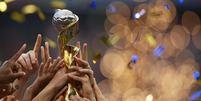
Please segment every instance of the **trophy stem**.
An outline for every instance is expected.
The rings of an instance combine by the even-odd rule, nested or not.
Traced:
[[[68,88],[64,95],[65,95],[65,101],[71,101],[70,98],[71,95],[79,95],[77,92],[77,91],[71,82],[70,81],[67,85],[69,86],[67,86]]]

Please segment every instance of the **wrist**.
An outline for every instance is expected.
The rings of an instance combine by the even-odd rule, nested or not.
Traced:
[[[36,95],[41,91],[42,91],[43,88],[41,87],[40,82],[36,79],[34,82],[29,88],[34,95]]]
[[[95,96],[94,95],[90,95],[89,98],[90,101],[96,101]]]
[[[58,90],[53,87],[49,86],[48,86],[44,88],[39,95],[41,95],[41,98],[45,99],[43,100],[46,101],[51,101],[51,100],[58,92]]]

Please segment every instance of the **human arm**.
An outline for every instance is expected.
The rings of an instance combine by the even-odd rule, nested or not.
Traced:
[[[28,81],[29,77],[35,73],[38,69],[39,65],[38,64],[38,56],[41,43],[42,37],[40,34],[37,37],[37,39],[35,43],[34,49],[32,50],[31,50],[25,54],[22,54],[15,64],[15,67],[18,68],[18,71],[22,71],[26,73],[26,77],[25,75],[22,79],[18,80],[15,80],[14,82],[14,86],[18,86],[19,89],[11,95],[15,96],[16,99],[20,99],[21,96],[27,81]]]
[[[57,71],[59,69],[63,66],[60,66],[63,64],[64,60],[60,60],[62,59],[59,57],[53,61],[53,65],[51,62],[52,59],[51,58],[49,54],[49,46],[47,42],[45,44],[45,50],[44,52],[44,47],[41,47],[41,58],[42,62],[39,69],[37,78],[36,79],[33,84],[29,87],[27,89],[24,96],[23,101],[29,101],[33,99],[40,91],[42,91],[49,82],[53,77],[54,75]]]
[[[12,83],[15,81],[13,80],[19,79],[26,75],[26,73],[24,72],[13,72],[16,70],[14,66],[15,64],[15,63],[21,55],[25,49],[26,48],[26,44],[24,44],[21,48],[12,58],[7,61],[4,62],[0,69],[0,84],[2,85]],[[12,94],[15,90],[13,87],[11,91],[8,91],[8,89],[5,89],[4,86],[1,86],[0,89],[1,89],[0,94],[0,98],[1,98],[8,95]],[[10,87],[9,88],[10,90]]]
[[[39,100],[43,99],[43,101],[49,101],[54,98],[55,95],[59,93],[59,90],[63,88],[69,80],[70,79],[66,76],[68,75],[66,74],[64,69],[66,68],[61,68],[63,69],[59,69],[54,76],[47,86],[32,100],[35,101],[41,101]],[[71,72],[70,74],[74,75],[78,75],[78,73],[76,72]],[[48,91],[51,91],[51,94],[49,94],[50,92]],[[47,95],[49,96],[46,96]]]

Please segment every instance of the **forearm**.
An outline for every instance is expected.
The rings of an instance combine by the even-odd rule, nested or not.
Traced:
[[[28,81],[29,77],[24,77],[20,79],[21,80],[16,79],[13,84],[15,85],[13,86],[17,89],[16,90],[12,95],[16,97],[15,98],[20,100],[21,96],[27,81]]]
[[[27,88],[24,96],[22,101],[31,101],[37,94],[33,92],[33,90],[31,86]]]
[[[37,93],[41,93],[39,92],[43,90],[42,89],[45,87],[41,86],[40,82],[36,79],[34,83],[29,87],[27,89],[24,96],[23,101],[30,101],[35,97],[39,94]]]
[[[48,87],[48,86],[42,90],[32,101],[51,101],[52,98],[56,95],[58,91],[53,88],[55,87]]]
[[[93,93],[87,98],[91,101],[96,101],[96,99]]]

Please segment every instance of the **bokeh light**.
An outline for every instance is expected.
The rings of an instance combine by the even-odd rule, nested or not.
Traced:
[[[36,12],[38,8],[37,6],[30,4],[32,5],[27,5],[22,8],[21,12],[24,14],[32,14]]]
[[[21,14],[17,12],[12,12],[10,16],[12,17],[10,18],[19,23],[23,23],[25,20],[25,15],[23,14]]]
[[[7,4],[4,2],[0,1],[0,10],[1,12],[5,12],[7,9]]]
[[[53,8],[59,9],[63,9],[67,7],[67,4],[65,2],[61,1],[53,1],[50,3],[50,7]]]
[[[197,70],[195,73],[194,71],[194,77],[197,81],[200,77],[200,74]]]
[[[72,11],[79,14],[80,18],[80,33],[77,37],[82,43],[84,39],[88,45],[89,62],[93,68],[94,72],[94,76],[98,82],[98,86],[105,97],[111,101],[187,101],[190,99],[199,99],[196,93],[198,91],[197,86],[201,86],[200,75],[200,67],[199,58],[201,47],[201,24],[200,15],[195,11],[181,11],[180,7],[188,6],[184,4],[192,1],[188,1],[180,0],[176,1],[172,0],[132,0],[128,1],[126,0],[114,1],[103,3],[96,0],[90,0],[87,2],[84,1],[78,3],[74,0],[70,1],[60,1],[48,1],[47,6],[41,7],[41,5],[35,3],[22,6],[19,10],[13,11],[9,8],[11,19],[19,23],[25,24],[29,22],[28,19],[33,18],[37,13],[38,17],[34,21],[41,22],[41,26],[47,27],[48,33],[53,33],[51,27],[45,25],[47,20],[49,24],[49,16],[56,12],[53,9],[63,9],[67,8],[67,2],[68,4],[68,9],[72,9]],[[58,52],[57,48],[56,50],[57,43],[50,39],[46,34],[42,41],[48,41],[51,48]],[[5,8],[5,4],[14,0],[4,0],[5,3],[0,2],[0,8],[1,12],[9,13]],[[87,12],[82,12],[78,9],[87,10]],[[77,7],[79,3],[84,7]],[[73,9],[75,4],[77,9]],[[27,19],[26,23],[23,22]],[[87,4],[91,6],[89,8]],[[77,42],[72,42],[73,44]]]
[[[14,1],[16,0],[4,0],[4,2],[9,3]]]

